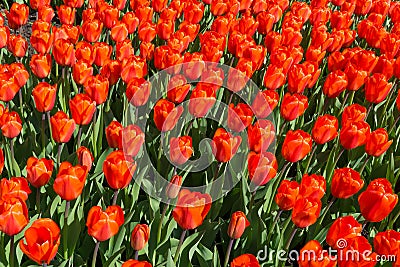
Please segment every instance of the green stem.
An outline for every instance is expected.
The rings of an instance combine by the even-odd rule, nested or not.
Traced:
[[[289,239],[286,244],[285,247],[285,252],[288,252],[289,249],[292,241],[296,233],[298,228],[296,227],[295,227],[292,232]],[[282,262],[282,267],[286,266],[285,265],[285,261]]]
[[[37,213],[39,214],[41,213],[41,209],[40,204],[41,203],[40,199],[41,195],[40,191],[40,187],[38,187],[36,193],[36,199]]]
[[[400,114],[396,119],[392,126],[391,127],[388,132],[389,135],[395,127],[398,122],[400,118]]]
[[[118,196],[119,190],[115,190],[113,197],[112,205],[116,205]]]
[[[180,239],[179,244],[175,253],[174,260],[174,264],[176,264],[178,260],[180,251],[185,238],[185,237],[187,230],[184,230],[181,235]]]
[[[14,267],[15,265],[15,249],[14,236],[11,236],[10,239],[10,257],[9,259],[10,267]]]
[[[138,260],[139,252],[137,249],[134,254],[134,259],[137,260]]]
[[[393,228],[394,221],[395,223],[400,216],[400,209],[397,214],[392,218],[394,219],[391,219],[388,225],[389,230],[390,229],[394,229]]]
[[[224,264],[223,266],[226,267],[228,266],[230,255],[233,245],[234,239],[230,239],[226,253]]]
[[[42,131],[42,144],[43,154],[45,157],[46,152],[45,141],[45,123],[46,115],[44,112],[42,115],[41,129]]]
[[[79,127],[77,139],[77,147],[78,149],[81,145],[81,139],[82,131],[82,127],[80,124]]]
[[[63,235],[63,241],[64,255],[64,259],[67,260],[68,258],[68,238],[67,240],[68,234],[68,217],[70,206],[70,201],[67,201],[66,203],[64,215]]]
[[[162,214],[160,220],[160,222],[158,226],[157,237],[157,245],[160,242],[161,238],[161,234],[163,222],[164,219],[169,205],[169,203],[166,203],[163,209]]]
[[[60,143],[58,147],[57,158],[57,166],[59,169],[60,163],[60,161],[62,149],[62,143]]]
[[[42,267],[47,267],[47,263],[43,262]]]
[[[284,210],[280,210],[275,217],[275,218],[273,222],[272,227],[270,229],[269,233],[267,237],[267,241],[266,243],[268,246],[271,237],[274,232],[274,229],[283,211]]]
[[[307,173],[312,159],[315,153],[317,146],[316,144],[314,147],[315,148],[313,148],[311,153],[307,162],[306,168],[304,169],[304,173],[302,174],[306,174]]]
[[[251,211],[253,206],[254,206],[256,191],[255,191],[253,192],[252,192],[249,205],[249,215]]]
[[[20,108],[21,118],[24,118],[23,111],[23,102],[22,87],[19,91],[19,96]]]
[[[97,255],[99,248],[100,243],[101,242],[97,241],[93,255],[92,262],[92,267],[96,267],[96,261]]]
[[[318,233],[322,225],[323,221],[327,214],[329,210],[335,201],[336,199],[334,196],[330,202],[329,202],[322,215],[320,218],[319,222],[316,227],[314,231],[314,233]]]
[[[371,157],[369,154],[368,156],[364,162],[364,165],[363,163],[362,167],[359,172],[361,176],[362,174],[362,173],[366,166],[368,162]]]

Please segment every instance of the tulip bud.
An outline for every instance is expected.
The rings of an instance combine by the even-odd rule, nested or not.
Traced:
[[[228,236],[233,239],[237,239],[240,238],[245,230],[250,224],[245,215],[242,211],[237,211],[232,214],[228,229]]]
[[[133,230],[131,236],[131,245],[134,250],[138,251],[143,249],[146,245],[149,239],[150,232],[149,227],[148,225],[144,224],[137,224]]]
[[[182,183],[182,177],[178,175],[174,175],[168,185],[166,191],[166,196],[170,199],[174,199],[178,196]]]

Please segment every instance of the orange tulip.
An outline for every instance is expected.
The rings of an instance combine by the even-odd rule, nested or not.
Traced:
[[[16,57],[24,57],[28,48],[28,42],[21,35],[17,35],[11,34],[8,39],[7,45],[7,49]]]
[[[235,211],[231,216],[230,222],[228,228],[228,236],[233,239],[239,239],[243,234],[245,230],[249,225],[250,227],[250,223],[247,219],[245,214],[241,211]]]
[[[72,164],[68,162],[62,162],[60,166],[55,180],[53,186],[54,191],[63,199],[69,201],[76,199],[82,192],[83,188],[85,184],[87,173],[88,171],[86,166],[77,165],[72,167]]]
[[[235,258],[230,264],[230,267],[241,267],[245,266],[252,267],[260,267],[260,265],[257,259],[254,255],[250,254],[244,254],[240,256]]]
[[[179,75],[175,75],[169,80],[167,90],[167,99],[175,103],[181,103],[186,97],[191,88],[191,84],[187,82],[187,80],[184,75],[183,75],[177,74]]]
[[[130,240],[132,248],[137,251],[142,250],[146,245],[149,239],[150,231],[150,229],[148,225],[146,224],[137,224],[134,228],[131,235],[131,240]]]
[[[38,111],[44,113],[53,109],[55,102],[57,89],[55,85],[51,85],[46,82],[41,82],[33,89],[32,94],[35,102],[36,108]]]
[[[68,115],[66,114],[62,111],[58,111],[57,113],[50,118],[51,130],[52,136],[54,140],[58,143],[67,143],[71,138],[76,126],[75,122],[73,119],[69,119]]]
[[[130,12],[125,13],[121,20],[123,22],[127,25],[128,32],[129,34],[133,34],[138,26],[139,24],[139,20],[136,16],[134,12],[130,11]]]
[[[211,144],[212,149],[212,153],[213,153],[217,161],[222,162],[227,162],[232,159],[232,158],[237,151],[239,147],[242,140],[240,136],[233,136],[224,129],[222,128],[218,128],[215,133]]]
[[[119,11],[118,9],[111,6],[108,6],[103,12],[104,20],[103,18],[104,26],[109,29],[110,29],[115,25],[117,24],[119,17]]]
[[[47,184],[51,178],[54,166],[54,162],[52,160],[43,158],[39,159],[34,157],[30,157],[27,162],[26,171],[27,169],[27,179],[34,187],[38,188]]]
[[[383,128],[379,128],[372,132],[367,136],[367,142],[366,140],[365,150],[367,154],[373,156],[378,157],[380,156],[387,151],[391,144],[392,144],[393,140],[388,140],[388,135],[387,131]]]
[[[172,130],[175,126],[179,118],[183,112],[183,106],[175,107],[175,104],[165,99],[160,99],[155,105],[153,109],[154,109],[154,117],[153,119],[156,126],[158,130],[164,132]]]
[[[251,124],[253,117],[253,113],[249,105],[242,103],[240,103],[235,107],[233,103],[229,105],[228,114],[227,124],[230,129],[236,132],[241,132]]]
[[[54,42],[53,50],[53,54],[54,58],[57,63],[58,64],[62,66],[73,66],[75,62],[75,54],[74,45],[69,41],[63,39],[59,39]]]
[[[76,9],[65,5],[61,5],[56,7],[57,9],[58,16],[62,24],[73,25],[75,21],[75,19]]]
[[[352,105],[345,107],[342,114],[342,127],[344,127],[354,122],[364,121],[365,117],[366,119],[367,111],[365,107],[358,104],[352,104]]]
[[[11,7],[9,11],[6,12],[7,20],[8,20],[8,24],[11,29],[17,29],[23,25],[27,23],[29,15],[29,8],[28,6],[24,4],[20,4],[16,2],[14,2]]]
[[[216,101],[216,93],[213,85],[202,83],[198,83],[191,93],[189,103],[189,113],[198,118],[200,117],[204,117],[209,111],[212,108]]]
[[[0,25],[0,48],[2,48],[6,46],[9,38],[10,32],[9,28],[5,26]]]
[[[30,38],[30,43],[32,46],[38,53],[43,54],[49,53],[49,52],[52,47],[54,38],[53,34],[49,31],[38,30],[34,30]]]
[[[103,66],[110,58],[112,51],[112,47],[109,45],[103,42],[96,42],[93,46],[94,62],[98,67]],[[119,50],[118,48],[117,51]]]
[[[90,123],[94,114],[96,110],[96,102],[91,99],[88,95],[84,94],[76,94],[69,102],[69,104],[71,112],[72,117],[76,124],[81,125],[86,125]]]
[[[280,184],[277,190],[277,193],[275,197],[275,201],[281,210],[289,210],[293,209],[294,205],[299,194],[299,190],[300,186],[298,182],[296,181],[283,180]]]
[[[361,146],[365,144],[369,134],[370,134],[370,127],[367,122],[361,121],[357,121],[359,122],[352,122],[348,125],[343,128],[340,132],[340,142],[343,147],[348,150]]]
[[[301,181],[300,185],[299,196],[302,198],[309,198],[322,199],[326,191],[326,181],[324,177],[320,175],[315,174],[307,175],[309,174],[304,174]]]
[[[279,100],[279,95],[276,91],[272,90],[266,90],[258,92],[252,104],[252,110],[257,117],[258,118],[265,118],[271,114],[273,110],[277,107]]]
[[[272,153],[268,152],[255,153],[254,151],[251,151],[248,156],[248,167],[249,177],[252,183],[257,186],[261,186],[266,184],[277,175],[278,165],[276,158]]]
[[[126,95],[129,102],[130,103],[136,107],[142,106],[146,104],[149,98],[151,91],[151,86],[150,82],[148,82],[143,78],[139,78],[133,77],[129,82],[126,89]]]
[[[60,230],[57,224],[53,220],[46,218],[42,218],[37,220],[24,232],[24,239],[19,240],[19,245],[23,253],[31,259],[40,265],[43,263],[49,264],[54,257],[56,256],[60,242]]]
[[[300,256],[298,260],[298,263],[300,267],[318,266],[321,267],[333,267],[337,265],[336,260],[330,257],[330,255],[326,252],[328,251],[324,251],[320,243],[316,240],[310,240],[300,251]]]
[[[29,222],[28,210],[26,205],[24,201],[18,198],[8,198],[4,199],[0,199],[0,231],[4,233],[9,236],[13,236],[21,232]]]
[[[335,117],[327,114],[319,117],[317,119],[312,130],[312,137],[315,143],[320,144],[324,144],[331,141],[337,137],[338,133],[338,119]]]
[[[334,197],[344,199],[348,198],[354,195],[359,192],[363,186],[364,182],[361,178],[358,172],[350,168],[341,168],[339,169],[335,169],[332,179],[331,186],[331,192]]]
[[[97,76],[92,76],[88,78],[86,82],[84,87],[84,91],[88,94],[90,98],[96,102],[96,105],[100,105],[106,101],[108,96],[109,90],[109,83],[108,79],[100,75],[95,75]]]
[[[283,86],[286,81],[286,73],[284,69],[280,67],[274,65],[270,65],[267,69],[264,79],[264,86],[271,90],[275,90],[282,86]]]
[[[117,60],[108,60],[106,62],[101,69],[100,75],[107,78],[109,81],[110,86],[111,86],[117,83],[120,77],[122,69],[122,67],[121,63]]]
[[[387,82],[387,77],[383,74],[376,73],[371,76],[367,78],[366,77],[365,86],[365,97],[368,102],[377,104],[385,100],[385,99],[389,93],[392,86],[392,84]]]
[[[127,38],[128,34],[128,30],[127,25],[123,22],[119,22],[113,26],[111,30],[111,38],[116,42],[121,42],[125,40]]]
[[[44,6],[50,5],[50,0],[30,0],[29,2],[32,9],[37,10],[39,7]]]
[[[96,42],[99,40],[103,27],[103,23],[100,21],[96,19],[92,19],[94,20],[86,21],[82,24],[82,34],[85,40],[89,42]]]
[[[166,189],[166,196],[170,199],[175,199],[178,195],[181,188],[182,182],[182,176],[176,175],[174,175],[171,179]]]
[[[51,70],[51,66],[52,62],[50,54],[43,55],[39,54],[34,54],[31,58],[29,66],[33,73],[35,75],[39,78],[42,79],[48,76]]]
[[[343,239],[348,240],[361,235],[362,229],[362,225],[352,216],[347,216],[343,217],[340,217],[335,220],[329,229],[326,236],[326,241],[331,247],[335,249],[342,248],[338,241]]]
[[[373,241],[375,250],[379,255],[383,255],[387,256],[392,255],[397,255],[400,251],[400,232],[399,232],[392,230],[385,230],[387,231],[377,233],[375,236]]]
[[[103,171],[106,179],[109,186],[115,190],[122,189],[128,186],[132,179],[134,173],[136,169],[136,162],[130,157],[124,155],[123,151],[117,150],[108,155],[105,160],[103,164]]]
[[[89,78],[93,76],[93,67],[86,62],[82,60],[78,60],[73,66],[72,73],[73,78],[75,82],[79,85],[82,85],[86,83]]]
[[[304,114],[305,111],[308,107],[308,99],[306,96],[299,94],[294,94],[286,93],[283,98],[282,100],[280,112],[282,116],[285,120],[290,121],[294,120],[300,116]]]
[[[0,198],[1,200],[5,200],[9,198],[17,198],[25,202],[28,198],[28,196],[31,192],[28,183],[26,179],[21,177],[11,177],[13,178],[9,179],[4,178],[0,180]]]
[[[321,202],[319,199],[311,198],[301,198],[297,200],[296,200],[292,213],[292,217],[291,217],[293,222],[297,227],[304,228],[309,226],[315,223],[317,220],[320,214],[321,208]]]
[[[40,5],[38,8],[38,20],[41,20],[50,23],[55,15],[53,8],[49,5]]]
[[[203,222],[211,207],[212,200],[210,195],[206,194],[202,194],[198,192],[192,192],[186,189],[182,189],[179,194],[177,203],[172,213],[174,219],[180,227],[185,230],[189,230],[194,229],[201,225]]]
[[[19,135],[22,129],[22,122],[18,113],[14,111],[11,112],[5,111],[5,113],[1,116],[0,121],[1,128],[2,134],[6,137],[11,139]]]
[[[345,90],[348,84],[347,78],[345,73],[339,70],[337,70],[328,74],[323,87],[323,93],[328,96],[326,97],[332,98],[336,98],[341,93]]]
[[[311,136],[307,133],[301,130],[294,130],[296,131],[289,130],[286,135],[285,139],[282,146],[282,152],[281,150],[282,155],[287,161],[292,162],[296,162],[303,159],[311,150],[312,144],[312,140]]]
[[[122,129],[122,143],[120,147],[120,148],[124,150],[125,155],[131,157],[135,157],[139,152],[145,140],[145,135],[139,127],[135,125],[128,125],[128,126]]]
[[[393,193],[392,185],[387,179],[383,178],[379,178],[370,182],[366,190],[359,195],[358,200],[360,207],[361,213],[365,219],[371,222],[379,222],[386,218],[392,211],[396,205],[398,201],[398,196]]]
[[[0,148],[0,173],[2,173],[4,166],[5,163],[4,154],[3,150]]]
[[[122,145],[122,131],[123,127],[122,124],[117,121],[112,121],[106,128],[105,132],[108,145],[112,148],[118,148],[121,143]]]
[[[363,236],[358,236],[351,239],[348,239],[346,245],[348,245],[339,252],[343,255],[359,255],[359,257],[354,257],[350,256],[340,257],[338,260],[338,266],[342,266],[346,267],[353,266],[360,266],[371,267],[376,266],[377,260],[377,256],[375,252],[372,252],[372,248],[367,238]]]
[[[192,138],[189,136],[182,136],[180,137],[176,137],[178,138],[172,137],[170,140],[170,159],[172,163],[177,165],[181,165],[188,161],[191,156],[192,156],[193,152]]]
[[[89,172],[93,164],[94,158],[92,154],[89,149],[83,146],[79,147],[76,153],[77,153],[78,160],[78,164],[87,168],[88,173]]]
[[[131,259],[123,263],[121,267],[152,267],[152,266],[149,262],[145,261],[140,261]]]
[[[124,223],[124,213],[121,207],[116,205],[114,206],[109,206],[104,212],[100,206],[95,206],[90,209],[87,218],[86,225],[88,228],[88,234],[94,238],[98,241],[104,241],[109,239],[114,236],[118,233],[119,229]]]

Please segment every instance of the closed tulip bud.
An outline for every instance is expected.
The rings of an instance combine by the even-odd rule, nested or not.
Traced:
[[[67,143],[71,138],[76,126],[75,122],[73,119],[69,119],[68,115],[66,114],[62,111],[58,111],[57,113],[50,118],[51,130],[52,136],[55,142],[60,143]]]
[[[200,22],[203,17],[204,9],[204,4],[201,2],[193,2],[195,1],[191,2],[187,5],[185,6],[183,11],[184,13],[185,20],[191,23],[196,24]]]
[[[326,191],[326,181],[324,177],[320,175],[315,174],[307,175],[309,174],[304,174],[301,181],[299,195],[303,198],[309,198],[322,199]]]
[[[138,251],[143,249],[146,245],[149,239],[150,231],[149,226],[146,224],[137,224],[134,228],[131,235],[131,245],[134,250]]]
[[[308,227],[316,222],[320,214],[321,208],[321,202],[319,199],[311,198],[301,198],[297,200],[296,199],[295,205],[294,205],[291,218],[293,222],[297,227],[302,228]]]
[[[275,197],[275,201],[281,210],[289,210],[293,209],[294,205],[299,194],[299,190],[300,186],[298,182],[296,181],[283,180],[280,184],[277,190],[277,193]]]
[[[174,219],[181,228],[185,230],[191,230],[196,228],[202,224],[210,209],[212,200],[210,194],[202,194],[198,192],[192,192],[186,189],[180,191],[176,205],[172,213]]]
[[[391,144],[392,144],[393,140],[388,140],[388,135],[387,131],[383,128],[379,128],[372,132],[368,135],[365,147],[365,150],[368,155],[378,157],[380,156],[387,151]]]
[[[107,99],[109,91],[109,83],[108,79],[100,75],[95,75],[97,76],[92,76],[88,78],[85,84],[84,89],[85,93],[93,100],[96,102],[96,105],[100,105],[104,103]]]
[[[333,175],[331,185],[331,192],[333,196],[337,198],[346,199],[358,193],[364,185],[364,181],[360,178],[360,173],[350,168],[342,168],[338,169],[335,169]]]
[[[76,94],[69,102],[69,104],[71,112],[72,117],[76,124],[81,125],[86,125],[90,123],[96,110],[96,102],[91,99],[88,95],[84,94]]]
[[[323,87],[323,92],[327,97],[331,98],[335,98],[341,94],[346,88],[348,84],[347,78],[345,73],[343,71],[337,70],[328,74]]]
[[[189,102],[189,112],[194,116],[199,118],[200,117],[204,117],[212,107],[215,103],[216,99],[216,93],[213,87],[202,83],[197,85],[195,89],[192,91]]]
[[[104,212],[100,206],[95,206],[90,209],[87,218],[86,225],[88,228],[88,234],[100,242],[107,240],[114,236],[118,233],[119,229],[124,223],[124,212],[120,206],[115,205],[113,206],[109,206]]]
[[[183,112],[183,107],[179,106],[180,107],[175,107],[175,104],[165,99],[160,99],[155,105],[153,109],[154,109],[154,117],[153,119],[156,126],[159,131],[166,132],[172,130],[175,126],[179,118]]]
[[[282,155],[287,161],[292,162],[296,162],[303,159],[311,150],[312,144],[312,140],[311,136],[307,133],[301,130],[294,130],[296,131],[289,130],[286,135],[285,139],[282,146],[282,152],[281,150]]]
[[[7,49],[16,57],[24,57],[28,48],[28,43],[25,38],[20,35],[16,35],[10,34],[8,40],[7,45]]]
[[[150,42],[142,42],[140,45],[140,56],[148,61],[152,60],[154,56],[154,52],[155,48],[154,44]]]
[[[49,264],[56,255],[57,253],[60,242],[60,229],[56,223],[52,220],[47,218],[40,218],[35,221],[24,233],[24,239],[19,240],[19,245],[23,253],[38,264],[40,265],[44,263]]]
[[[118,148],[119,146],[122,142],[122,131],[123,127],[122,124],[117,121],[112,121],[106,128],[106,130],[105,130],[107,142],[110,148]]]
[[[152,42],[155,37],[157,33],[156,26],[156,24],[147,21],[140,24],[139,23],[138,31],[139,39],[143,42]]]
[[[342,114],[342,123],[341,121],[342,127],[344,127],[354,122],[364,121],[366,117],[367,113],[367,111],[365,107],[358,104],[352,104],[352,105],[345,107]]]
[[[122,135],[122,142],[119,148],[123,150],[126,156],[133,157],[135,157],[139,152],[145,140],[145,135],[139,126],[133,125],[127,125],[129,126],[123,128],[121,133]]]
[[[229,105],[228,114],[227,124],[230,129],[236,132],[240,132],[247,128],[252,123],[253,117],[253,113],[251,109],[248,105],[243,103],[240,103],[235,107],[233,103]]]
[[[371,76],[367,78],[366,77],[365,88],[365,97],[368,102],[377,104],[378,103],[382,102],[387,96],[390,91],[392,84],[387,82],[387,77],[383,74],[376,73]]]
[[[68,162],[62,162],[60,166],[56,177],[54,181],[53,188],[56,193],[63,199],[69,201],[73,200],[80,196],[83,190],[86,180],[88,170],[86,166],[77,165],[72,167],[72,164]]]
[[[171,179],[166,189],[166,196],[170,199],[175,199],[178,195],[180,191],[182,183],[182,177],[178,175],[174,175]]]
[[[121,267],[152,267],[152,266],[149,262],[145,261],[140,261],[131,259],[123,263]]]
[[[54,42],[53,50],[53,54],[54,58],[57,63],[58,64],[62,66],[73,66],[75,62],[75,53],[74,46],[71,42],[64,39],[59,39]]]
[[[305,246],[300,250],[300,256],[297,261],[300,267],[318,266],[321,267],[332,267],[336,266],[337,263],[335,259],[329,255],[327,251],[323,250],[323,249],[320,243],[316,240],[310,240],[312,241],[307,242]],[[309,255],[308,257],[305,255]]]
[[[28,6],[24,4],[20,4],[16,2],[14,2],[11,7],[9,11],[6,12],[7,20],[8,20],[8,24],[11,29],[17,29],[23,25],[27,23],[29,15],[29,8]]]
[[[337,137],[338,133],[338,120],[336,117],[329,115],[325,115],[318,117],[316,121],[312,130],[312,137],[315,143],[320,144],[324,144],[331,141]]]
[[[28,196],[31,192],[28,183],[26,179],[22,177],[11,177],[13,178],[9,179],[4,178],[0,180],[0,199],[4,199],[15,198],[21,199],[23,201],[27,201],[28,197]]]
[[[13,236],[21,232],[29,222],[28,211],[27,207],[24,201],[18,198],[4,198],[0,200],[0,232],[2,232],[9,236]]]
[[[86,62],[81,60],[79,60],[73,65],[72,74],[73,78],[75,82],[79,85],[82,85],[86,83],[89,78],[93,75],[93,67]]]
[[[78,164],[87,168],[87,172],[89,172],[93,164],[94,158],[92,154],[89,149],[83,146],[79,147],[76,153],[77,153],[78,160]]]
[[[242,141],[240,136],[233,136],[224,129],[222,128],[218,128],[215,133],[212,141],[211,142],[212,152],[218,162],[227,162],[232,159],[232,158],[237,151],[240,145],[241,141]]]
[[[257,117],[258,118],[265,118],[271,114],[273,110],[277,107],[279,100],[279,95],[276,91],[272,90],[265,90],[257,93],[257,94],[253,101],[252,106],[252,110]]]
[[[239,239],[243,234],[245,230],[249,225],[250,227],[250,223],[247,219],[245,214],[241,211],[235,211],[231,216],[230,222],[228,228],[228,236],[232,239]]]
[[[385,230],[387,231],[377,233],[374,238],[373,242],[375,251],[380,255],[384,255],[386,256],[399,254],[398,253],[400,250],[400,232],[399,232],[392,230]]]
[[[175,103],[181,103],[186,97],[191,88],[191,84],[187,83],[187,78],[186,80],[185,76],[181,75],[177,74],[179,75],[175,75],[169,80],[167,90],[167,99]]]
[[[357,122],[352,122],[348,125],[343,127],[343,128],[340,132],[340,142],[343,147],[348,150],[361,146],[365,144],[370,133],[370,128],[369,124],[363,121],[359,121]]]
[[[300,116],[304,114],[305,111],[308,107],[308,98],[304,95],[298,94],[294,94],[286,93],[283,98],[282,100],[280,112],[282,116],[285,120],[290,121],[294,120]]]
[[[31,58],[29,65],[32,72],[36,76],[41,79],[46,78],[49,74],[51,70],[51,66],[52,62],[50,54],[43,55],[39,54],[34,54]]]
[[[173,137],[170,140],[170,159],[172,163],[177,165],[181,165],[188,161],[188,159],[192,156],[193,152],[192,138],[189,136],[182,136],[177,138]]]
[[[109,7],[105,9],[103,13],[104,18],[103,20],[105,28],[112,29],[114,25],[116,25],[119,19],[119,11],[118,9],[111,6],[109,6]]]
[[[362,229],[362,225],[352,216],[347,216],[343,217],[340,217],[335,220],[329,229],[326,236],[326,241],[333,249],[338,249],[338,241],[342,239],[349,240],[353,238],[361,235]]]
[[[129,102],[130,103],[136,107],[138,107],[142,106],[146,104],[150,96],[151,90],[151,83],[147,81],[143,78],[139,78],[133,77],[129,82],[126,89],[126,95]]]
[[[38,111],[44,113],[52,110],[54,106],[56,98],[56,94],[57,90],[55,85],[51,85],[46,82],[40,82],[32,91],[32,95],[34,99],[35,104]]]
[[[11,112],[5,111],[5,113],[1,116],[0,121],[1,129],[3,136],[4,136],[11,139],[18,136],[20,133],[22,129],[22,122],[18,113],[14,111]]]
[[[103,27],[103,23],[100,21],[96,19],[89,21],[85,21],[82,25],[82,34],[84,38],[87,42],[96,42],[99,40]]]
[[[358,200],[360,207],[361,213],[366,220],[372,222],[379,222],[386,218],[392,211],[396,205],[398,201],[398,196],[393,193],[392,185],[387,179],[383,178],[379,178],[370,182],[366,190],[359,195]]]
[[[124,155],[123,151],[117,150],[108,155],[105,160],[103,164],[103,171],[107,182],[110,187],[115,190],[122,189],[128,186],[132,179],[134,173],[136,169],[136,163],[131,157]]]
[[[51,178],[54,167],[54,162],[51,160],[43,158],[42,159],[38,159],[34,157],[30,157],[27,162],[26,171],[27,169],[27,180],[28,180],[30,184],[37,188],[41,187],[47,184]]]

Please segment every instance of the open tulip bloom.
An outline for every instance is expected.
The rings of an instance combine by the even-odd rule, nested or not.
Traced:
[[[394,0],[58,0],[1,1],[0,14],[0,266],[28,266],[219,267],[296,266],[305,267],[400,266],[400,137],[400,2]]]

